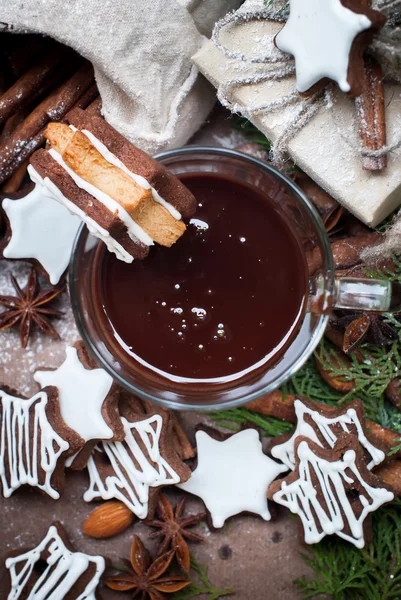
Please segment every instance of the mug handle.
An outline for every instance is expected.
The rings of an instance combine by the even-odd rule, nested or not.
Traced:
[[[401,310],[401,284],[393,281],[346,277],[342,278],[336,278],[334,292],[330,303],[332,309],[350,309],[359,311],[380,312],[395,312]]]

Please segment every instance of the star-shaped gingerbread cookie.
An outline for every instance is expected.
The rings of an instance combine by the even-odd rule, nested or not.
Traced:
[[[226,519],[242,512],[248,512],[259,514],[264,520],[270,520],[271,516],[267,505],[266,492],[269,485],[281,473],[287,470],[285,466],[278,464],[264,454],[258,432],[250,428],[229,436],[225,441],[218,441],[204,431],[197,431],[196,436],[198,459],[198,464],[188,481],[177,486],[182,489],[198,496],[203,500],[212,517],[213,526],[217,528],[222,527]]]
[[[50,527],[42,541],[34,548],[27,551],[16,550],[9,553],[5,564],[9,574],[11,587],[8,598],[16,600],[24,598],[42,598],[89,600],[100,600],[97,590],[100,579],[106,567],[106,560],[101,556],[94,556],[74,551],[61,524],[55,521]]]
[[[290,17],[275,39],[275,43],[280,50],[291,54],[295,57],[297,90],[301,93],[316,92],[317,84],[327,79],[335,81],[343,92],[348,92],[355,96],[359,95],[362,86],[364,70],[363,51],[371,40],[374,33],[384,25],[386,19],[382,13],[367,8],[364,0],[290,0]]]
[[[75,468],[83,468],[97,440],[124,439],[123,427],[118,411],[118,389],[112,378],[104,369],[98,368],[89,355],[83,343],[79,342],[74,346],[67,348],[65,361],[56,370],[39,370],[35,372],[34,379],[43,387],[51,385],[58,389],[61,414],[64,421],[81,439],[82,447],[87,446],[86,450],[80,457],[79,465],[75,464]]]
[[[295,470],[285,478],[271,483],[268,492],[268,498],[286,507],[300,518],[304,532],[304,539],[307,544],[318,543],[324,536],[335,534],[359,548],[365,547],[366,520],[370,513],[394,499],[394,494],[382,485],[381,480],[366,468],[359,442],[355,435],[342,434],[338,439],[333,450],[324,448],[312,442],[309,438],[300,436],[295,441]]]
[[[36,187],[21,197],[2,199],[2,206],[6,223],[6,233],[0,244],[0,253],[4,258],[13,259],[29,260],[38,266],[52,285],[57,284],[68,266],[70,260],[73,243],[81,222],[79,218],[73,215],[61,204],[44,194],[42,189]]]
[[[365,452],[367,466],[369,470],[381,463],[385,458],[386,454],[382,449],[377,447],[369,438],[369,434],[365,425],[364,409],[361,400],[354,400],[338,408],[320,405],[306,398],[298,399],[293,402],[297,419],[297,424],[295,432],[284,440],[277,438],[271,449],[272,456],[285,464],[289,470],[293,470],[295,466],[294,444],[298,436],[307,437],[324,448],[333,449],[341,433],[350,433],[355,435]]]

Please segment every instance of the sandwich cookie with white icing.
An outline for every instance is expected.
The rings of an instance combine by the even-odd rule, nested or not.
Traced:
[[[101,118],[77,108],[66,115],[67,124],[50,123],[45,132],[49,147],[37,151],[32,155],[28,169],[31,179],[48,195],[57,200],[86,223],[90,232],[104,241],[110,251],[114,252],[119,259],[129,263],[135,258],[143,258],[147,256],[150,246],[157,243],[170,248],[186,230],[185,221],[192,216],[196,208],[196,200],[190,191],[168,170],[129,142]]]

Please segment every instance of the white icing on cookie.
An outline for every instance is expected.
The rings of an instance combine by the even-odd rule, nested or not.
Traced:
[[[276,43],[278,48],[293,55],[295,59],[297,88],[299,92],[305,92],[320,80],[327,77],[337,82],[342,91],[349,92],[350,86],[347,80],[351,47],[356,36],[363,31],[370,28],[372,24],[366,15],[356,13],[343,6],[340,0],[290,0],[290,15],[288,21],[276,37]]]
[[[36,371],[33,378],[43,387],[50,385],[58,387],[59,393],[59,399],[61,415],[65,423],[86,441],[97,439],[109,439],[113,437],[113,431],[105,422],[102,413],[102,407],[105,400],[110,391],[113,382],[112,377],[102,368],[86,369],[80,361],[75,347],[68,347],[66,351],[66,359],[58,369],[51,371]]]
[[[56,285],[69,264],[73,243],[80,224],[79,218],[70,214],[64,207],[44,193],[41,186],[36,185],[34,189],[23,198],[16,200],[4,199],[2,205],[10,224],[12,234],[9,242],[4,251],[4,258],[25,259],[37,259],[48,274],[51,284]]]
[[[84,495],[84,500],[88,502],[100,498],[104,500],[117,499],[121,501],[134,513],[140,518],[145,518],[148,512],[149,488],[175,484],[180,481],[180,477],[160,454],[160,437],[164,421],[160,415],[154,415],[146,419],[136,422],[130,422],[122,418],[126,439],[122,442],[103,442],[95,448],[94,453],[104,451],[114,471],[114,475],[104,478],[98,468],[93,455],[89,459],[87,467],[89,472],[90,484]],[[141,444],[145,449],[145,453],[142,449]]]
[[[368,467],[370,469],[379,464],[385,459],[385,453],[369,442],[365,435],[357,413],[354,408],[349,408],[341,415],[329,418],[319,413],[318,410],[313,410],[307,407],[300,399],[294,401],[294,406],[297,418],[297,426],[295,431],[291,438],[284,443],[274,446],[271,450],[272,456],[280,460],[291,470],[295,468],[294,445],[295,439],[299,436],[307,437],[320,446],[322,445],[317,435],[315,430],[309,423],[305,421],[305,415],[308,415],[313,421],[329,447],[334,448],[337,438],[332,429],[332,425],[340,425],[343,432],[352,433],[354,427],[356,428],[356,432],[359,442],[370,456]]]
[[[84,190],[104,205],[112,214],[116,214],[126,226],[129,235],[134,241],[137,240],[148,246],[154,245],[152,238],[140,227],[123,207],[115,200],[92,184],[88,182],[77,174],[66,164],[61,155],[53,148],[47,150],[54,160],[67,172],[74,182],[79,188]]]
[[[100,556],[92,556],[78,552],[71,552],[65,545],[58,532],[56,527],[52,525],[42,542],[35,548],[16,557],[6,558],[6,568],[10,570],[11,584],[11,590],[8,596],[8,600],[18,600],[25,590],[36,563],[41,560],[45,563],[46,567],[34,584],[27,598],[38,600],[61,600],[70,592],[74,585],[80,578],[92,565],[96,566],[95,573],[79,596],[74,595],[75,600],[96,600],[96,590],[106,566],[104,558]],[[45,553],[45,558],[41,558],[41,553]]]
[[[331,462],[317,456],[313,452],[306,441],[302,441],[298,446],[299,470],[299,478],[288,485],[284,480],[280,490],[273,495],[273,501],[286,507],[293,513],[299,515],[304,528],[305,542],[309,544],[317,543],[326,535],[336,534],[340,537],[352,543],[358,548],[363,548],[365,544],[363,528],[363,523],[368,514],[376,510],[384,504],[394,499],[394,494],[384,488],[374,488],[364,481],[356,464],[356,455],[354,450],[349,450],[345,452],[341,460]],[[359,499],[361,511],[358,518],[355,513],[346,492],[345,484],[351,484],[357,480],[365,493],[359,495]],[[319,496],[320,490],[324,501],[324,506],[322,506]],[[351,534],[344,531],[346,527],[350,530]],[[313,484],[317,481],[319,487]]]
[[[109,162],[120,169],[131,178],[140,186],[147,190],[151,188],[153,199],[160,204],[177,220],[181,220],[181,215],[177,209],[175,208],[160,195],[149,183],[145,178],[129,170],[121,160],[117,157],[97,138],[88,130],[84,129],[82,133],[87,136],[90,141],[104,158]],[[77,129],[70,125],[71,129],[77,132]]]
[[[83,211],[74,203],[65,197],[59,189],[48,177],[42,178],[33,167],[32,165],[28,165],[28,170],[31,180],[36,183],[36,187],[39,186],[45,196],[51,199],[53,202],[56,201],[65,207],[69,213],[78,217],[85,223],[90,233],[105,243],[109,251],[113,252],[119,259],[125,262],[130,263],[135,259],[112,237],[108,231],[103,228]]]
[[[245,511],[259,514],[264,520],[270,520],[271,516],[268,508],[266,496],[267,488],[278,475],[287,469],[269,458],[263,452],[258,432],[254,429],[247,429],[232,436],[224,441],[217,441],[203,431],[197,431],[196,436],[198,459],[198,465],[189,480],[179,485],[179,488],[201,497],[211,514],[214,527],[222,527],[226,519],[232,516]]]
[[[14,491],[24,484],[37,487],[54,499],[58,499],[61,495],[51,486],[51,480],[59,458],[69,448],[69,444],[58,435],[51,426],[47,418],[46,409],[48,398],[45,392],[38,393],[29,400],[11,396],[4,391],[0,391],[0,478],[2,485],[4,497],[9,498]],[[38,472],[40,468],[44,473],[44,482],[40,483],[43,478],[43,474]]]

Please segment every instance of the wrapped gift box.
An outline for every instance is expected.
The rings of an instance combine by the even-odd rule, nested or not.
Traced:
[[[333,109],[320,107],[316,115],[289,141],[288,152],[296,164],[330,194],[367,225],[375,226],[401,204],[401,147],[388,154],[388,167],[380,172],[363,171],[360,154],[354,148],[360,143],[355,124],[355,109],[353,100],[338,91]],[[266,71],[267,65],[245,63],[228,57],[209,40],[192,59],[210,82],[216,87],[222,86],[231,79]],[[221,32],[221,42],[232,51],[250,55],[255,53],[255,43],[265,43],[282,28],[282,24],[272,21],[265,20],[248,22],[240,25],[227,25]],[[230,100],[250,107],[282,98],[295,88],[295,77],[288,77],[282,80],[237,87],[230,92]],[[252,116],[251,121],[271,140],[276,140],[288,125],[297,107],[293,106]],[[387,143],[391,144],[401,133],[401,85],[385,85]],[[248,4],[255,0],[248,0],[240,10],[246,10]]]

